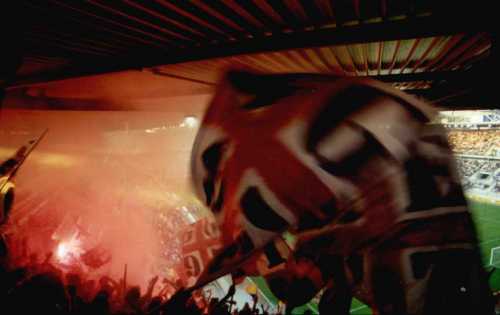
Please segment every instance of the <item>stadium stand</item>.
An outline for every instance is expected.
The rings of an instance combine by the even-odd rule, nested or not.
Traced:
[[[448,139],[454,151],[458,154],[469,154],[487,156],[500,156],[500,130],[453,130],[448,133]]]
[[[460,129],[450,129],[448,133],[448,139],[451,146],[456,155],[458,170],[465,189],[469,193],[477,194],[498,199],[497,193],[500,192],[500,130],[496,129],[482,130]]]

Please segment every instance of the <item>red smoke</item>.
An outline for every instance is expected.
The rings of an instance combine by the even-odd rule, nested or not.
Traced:
[[[57,111],[3,110],[0,122],[0,159],[4,159],[9,154],[45,129],[49,129],[47,136],[22,167],[16,179],[16,198],[10,221],[6,231],[11,237],[14,251],[25,251],[24,255],[38,254],[38,261],[44,260],[48,253],[52,253],[51,262],[71,270],[71,265],[81,264],[85,272],[97,276],[107,274],[117,278],[122,276],[125,263],[128,268],[128,284],[144,284],[161,270],[163,247],[175,244],[174,240],[160,242],[157,219],[160,214],[168,215],[183,205],[193,208],[196,204],[191,195],[188,183],[188,164],[191,145],[196,131],[192,126],[180,127],[185,114],[168,112],[99,111]],[[112,260],[94,271],[82,262],[82,255],[91,250],[95,251],[95,256],[111,254]]]

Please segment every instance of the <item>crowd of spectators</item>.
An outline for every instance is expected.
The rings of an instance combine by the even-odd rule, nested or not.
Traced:
[[[487,156],[500,156],[500,130],[450,130],[448,133],[448,140],[454,152],[460,154],[480,155]]]
[[[190,292],[184,289],[181,281],[173,282],[166,279],[161,280],[157,277],[151,279],[146,290],[142,292],[140,286],[129,286],[124,278],[116,280],[105,276],[98,279],[87,278],[80,272],[64,272],[53,263],[49,253],[40,263],[33,254],[24,258],[22,263],[17,262],[14,267],[9,259],[9,249],[3,235],[0,244],[0,305],[2,305],[2,314],[44,314],[57,315],[76,314],[80,315],[87,314],[98,315],[102,314],[131,315],[153,314],[158,315],[182,314],[191,315],[224,315],[241,314],[246,315],[271,314],[258,302],[257,295],[253,296],[253,305],[245,304],[241,310],[236,309],[234,300],[235,286],[231,287],[224,298],[206,297],[201,290]]]
[[[473,175],[478,172],[492,173],[498,169],[500,169],[500,161],[481,159],[458,157],[456,159],[459,173],[461,177],[469,177]]]
[[[497,192],[500,191],[500,161],[461,157],[456,158],[459,175],[462,181],[464,189],[469,190],[467,189],[482,187],[485,189],[492,187],[493,192]],[[481,175],[486,174],[488,175],[488,182],[483,182],[478,178],[477,173]]]
[[[491,158],[500,157],[500,130],[448,130],[448,140],[452,149],[459,156],[456,156],[458,171],[465,189],[477,188],[495,193],[500,191],[500,176],[498,176],[500,168],[500,162]],[[477,179],[478,174],[489,178],[487,183]],[[477,156],[475,158],[467,157],[467,155]],[[479,156],[484,156],[484,158],[476,158]]]

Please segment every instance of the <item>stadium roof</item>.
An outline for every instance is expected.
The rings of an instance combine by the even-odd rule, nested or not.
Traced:
[[[11,56],[11,60],[22,57],[15,76],[3,79],[11,86],[131,69],[144,69],[162,75],[209,85],[213,85],[221,68],[231,64],[245,65],[268,72],[301,72],[332,73],[353,76],[373,76],[413,93],[452,107],[469,106],[476,107],[495,106],[498,99],[488,76],[498,74],[497,32],[495,28],[492,1],[374,0],[216,0],[170,1],[166,0],[80,1],[51,0],[47,1],[19,0],[17,27],[9,27],[12,46],[20,52]]]

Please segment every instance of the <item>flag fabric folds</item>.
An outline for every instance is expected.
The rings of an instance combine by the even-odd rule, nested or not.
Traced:
[[[356,295],[380,314],[421,314],[430,307],[435,310],[445,306],[445,299],[458,299],[462,293],[468,298],[460,299],[457,308],[463,310],[474,305],[476,314],[489,307],[489,290],[483,279],[474,226],[459,181],[443,128],[429,124],[436,111],[424,102],[382,83],[370,79],[300,74],[268,75],[236,70],[228,72],[221,82],[202,122],[193,147],[191,166],[194,187],[197,195],[211,210],[221,231],[222,247],[198,279],[197,287],[226,274],[256,272],[257,256],[265,255],[267,267],[260,269],[277,288],[287,284],[287,291],[278,294],[290,300],[306,295],[313,295],[323,288],[329,288],[329,295],[343,300]],[[297,244],[286,253],[279,251],[274,245],[286,231],[296,235]],[[434,298],[430,292],[447,292],[442,300]],[[455,277],[456,281],[442,283],[445,274]]]

